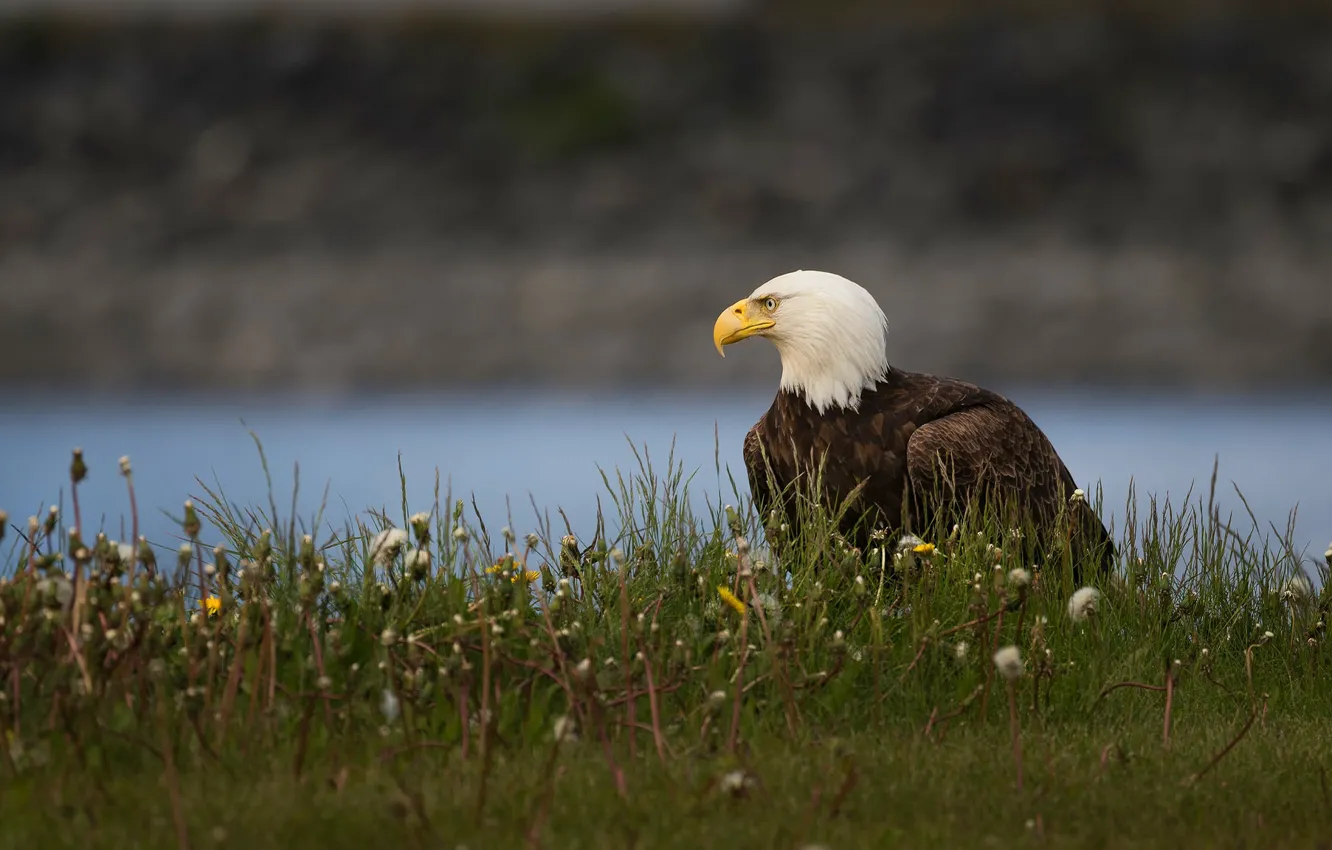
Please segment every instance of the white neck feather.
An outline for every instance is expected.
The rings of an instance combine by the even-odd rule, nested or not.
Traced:
[[[885,378],[889,370],[886,348],[888,326],[887,319],[871,295],[859,286],[835,275],[826,275],[830,280],[816,280],[817,286],[795,288],[784,293],[783,279],[778,277],[761,288],[784,295],[771,338],[780,355],[783,369],[780,388],[799,395],[821,414],[832,407],[858,410],[862,394]],[[799,276],[822,275],[814,272],[798,272]]]

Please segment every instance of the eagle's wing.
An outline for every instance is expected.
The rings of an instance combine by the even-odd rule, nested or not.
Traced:
[[[1051,522],[1076,488],[1076,482],[1046,436],[1021,409],[1007,401],[996,401],[950,413],[916,428],[907,442],[907,472],[910,483],[913,520],[929,521],[940,508],[955,518],[976,498],[1013,498],[1039,526]],[[1113,559],[1113,549],[1107,530],[1086,502],[1072,506],[1069,515],[1079,544],[1103,547],[1101,559]],[[1080,525],[1084,533],[1075,532]]]

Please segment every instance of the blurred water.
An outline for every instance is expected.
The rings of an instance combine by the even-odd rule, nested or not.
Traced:
[[[675,455],[695,477],[692,490],[697,504],[735,501],[724,471],[728,465],[744,488],[740,441],[771,400],[767,393],[737,398],[663,396],[613,397],[516,394],[294,403],[273,400],[194,403],[164,398],[109,403],[13,398],[0,402],[0,503],[16,525],[62,499],[67,506],[69,450],[82,446],[91,473],[80,489],[85,528],[101,527],[117,539],[129,536],[127,498],[116,460],[126,453],[133,459],[142,530],[153,543],[175,548],[179,531],[164,512],[178,515],[183,498],[203,495],[196,478],[221,484],[230,500],[246,505],[267,504],[263,472],[248,428],[258,433],[268,457],[280,511],[289,516],[294,464],[300,463],[299,516],[312,517],[328,485],[327,519],[338,524],[375,506],[401,517],[398,463],[401,456],[411,511],[430,509],[436,469],[455,495],[473,494],[493,535],[507,522],[519,536],[537,527],[531,500],[553,517],[557,534],[564,529],[555,509],[561,505],[582,535],[592,527],[598,494],[609,505],[598,468],[627,470],[635,464],[628,440],[647,449],[659,469],[675,441]],[[1090,491],[1101,481],[1108,513],[1121,525],[1131,477],[1142,506],[1150,493],[1179,500],[1193,484],[1195,497],[1206,497],[1214,457],[1219,457],[1218,502],[1246,528],[1251,527],[1231,482],[1239,485],[1261,524],[1284,530],[1291,508],[1299,507],[1294,542],[1318,559],[1332,536],[1332,399],[1134,398],[1007,389],[1053,439],[1079,482]]]

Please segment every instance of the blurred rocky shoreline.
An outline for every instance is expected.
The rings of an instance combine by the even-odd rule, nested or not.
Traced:
[[[534,24],[404,15],[372,20],[252,17],[229,21],[87,21],[53,16],[0,22],[0,359],[8,387],[118,390],[419,390],[504,383],[581,388],[767,386],[776,376],[776,355],[751,345],[719,362],[709,337],[716,312],[770,276],[798,267],[838,270],[868,286],[889,314],[893,361],[979,380],[1251,389],[1332,383],[1332,18],[1318,13],[1239,11],[1162,17],[1103,11],[1042,15],[865,13],[811,14],[780,5],[719,17]]]

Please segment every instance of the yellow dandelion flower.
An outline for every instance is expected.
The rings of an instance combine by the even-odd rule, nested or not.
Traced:
[[[202,606],[210,617],[220,613],[222,605],[220,598],[210,596],[205,599]]]
[[[724,603],[734,609],[739,613],[744,614],[746,609],[745,603],[738,598],[725,586],[718,586],[718,593]]]
[[[500,572],[504,568],[502,563],[498,563],[494,565],[486,568],[485,568],[484,572],[487,574],[495,574]]]
[[[539,579],[541,575],[539,571],[529,570],[525,570],[518,573],[511,577],[511,582],[516,583],[521,580],[527,583],[534,582]]]
[[[935,549],[935,545],[931,543],[922,543],[914,547],[912,551],[918,554],[922,554],[929,555],[934,553]]]

